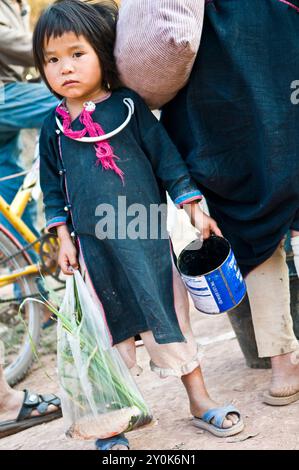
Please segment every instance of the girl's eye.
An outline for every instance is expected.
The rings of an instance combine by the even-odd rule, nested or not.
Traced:
[[[74,52],[74,57],[78,57],[77,58],[82,56],[84,54],[81,52],[76,52],[75,54]]]
[[[58,59],[54,57],[50,57],[52,58],[49,58],[48,62],[51,63],[55,63],[59,60]]]

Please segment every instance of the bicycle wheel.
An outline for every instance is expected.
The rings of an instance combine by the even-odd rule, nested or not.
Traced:
[[[21,278],[9,285],[0,288],[0,340],[4,346],[4,366],[6,379],[11,386],[20,381],[27,373],[32,363],[34,356],[31,343],[37,345],[39,341],[41,326],[40,304],[33,302],[27,302],[24,307],[22,314],[22,319],[26,321],[27,327],[18,315],[18,307],[20,302],[19,297],[30,296],[37,292],[35,280],[36,275]],[[24,267],[28,265],[28,261],[24,254],[20,254],[4,262],[2,261],[15,253],[18,248],[8,236],[0,230],[0,276]],[[15,300],[11,307],[11,299]]]

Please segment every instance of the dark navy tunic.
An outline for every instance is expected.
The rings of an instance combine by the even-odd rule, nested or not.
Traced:
[[[78,239],[87,268],[97,294],[104,307],[106,318],[114,344],[144,331],[151,330],[158,343],[183,342],[184,338],[179,327],[174,306],[171,244],[169,238],[161,235],[166,232],[166,213],[158,218],[158,231],[149,224],[150,208],[166,202],[166,189],[177,204],[201,198],[200,192],[192,181],[186,166],[164,129],[137,94],[124,88],[114,92],[108,99],[96,104],[96,110],[92,116],[94,121],[99,123],[107,134],[118,127],[125,121],[128,111],[123,102],[124,97],[134,99],[135,113],[126,128],[108,141],[119,159],[116,163],[124,173],[124,185],[116,173],[96,165],[96,156],[93,144],[80,143],[56,132],[55,112],[45,121],[40,140],[40,172],[48,229],[53,228],[61,223],[68,223]],[[139,207],[132,204],[140,204],[147,210],[144,216],[148,223],[147,232],[140,230],[140,237],[133,239],[126,236],[126,221],[121,205],[125,202],[127,208],[131,207],[127,222],[133,222]],[[116,236],[99,239],[96,235],[96,226],[102,220],[103,204],[109,205],[108,211],[113,209],[116,214],[109,219],[115,221]],[[72,130],[78,130],[84,128],[77,117],[72,124]]]
[[[289,228],[299,230],[299,53],[299,1],[292,1],[290,7],[278,0],[217,0],[207,2],[201,45],[189,83],[163,110],[162,121],[188,166],[192,176],[207,199],[211,214],[217,221],[225,237],[229,239],[244,274],[270,257]]]

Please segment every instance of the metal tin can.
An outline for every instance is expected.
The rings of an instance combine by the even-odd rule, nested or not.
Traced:
[[[178,267],[182,278],[191,296],[197,310],[209,314],[219,314],[231,310],[241,303],[246,293],[246,286],[230,245],[228,241],[222,237],[212,236],[202,243],[199,239],[193,241],[182,251],[178,259]]]

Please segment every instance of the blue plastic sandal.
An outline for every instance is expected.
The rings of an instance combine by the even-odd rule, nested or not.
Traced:
[[[241,417],[239,410],[232,405],[229,405],[224,407],[216,408],[208,410],[201,418],[193,417],[193,424],[197,427],[201,429],[209,431],[212,434],[218,437],[226,437],[234,435],[240,433],[244,428],[244,423]],[[234,414],[238,415],[239,419],[238,423],[229,428],[223,428],[223,423],[226,418],[228,414]],[[215,422],[212,425],[212,420]]]
[[[123,445],[127,447],[129,450],[129,442],[128,440],[123,433],[106,439],[97,439],[95,442],[96,449],[101,451],[110,450],[115,445]]]

